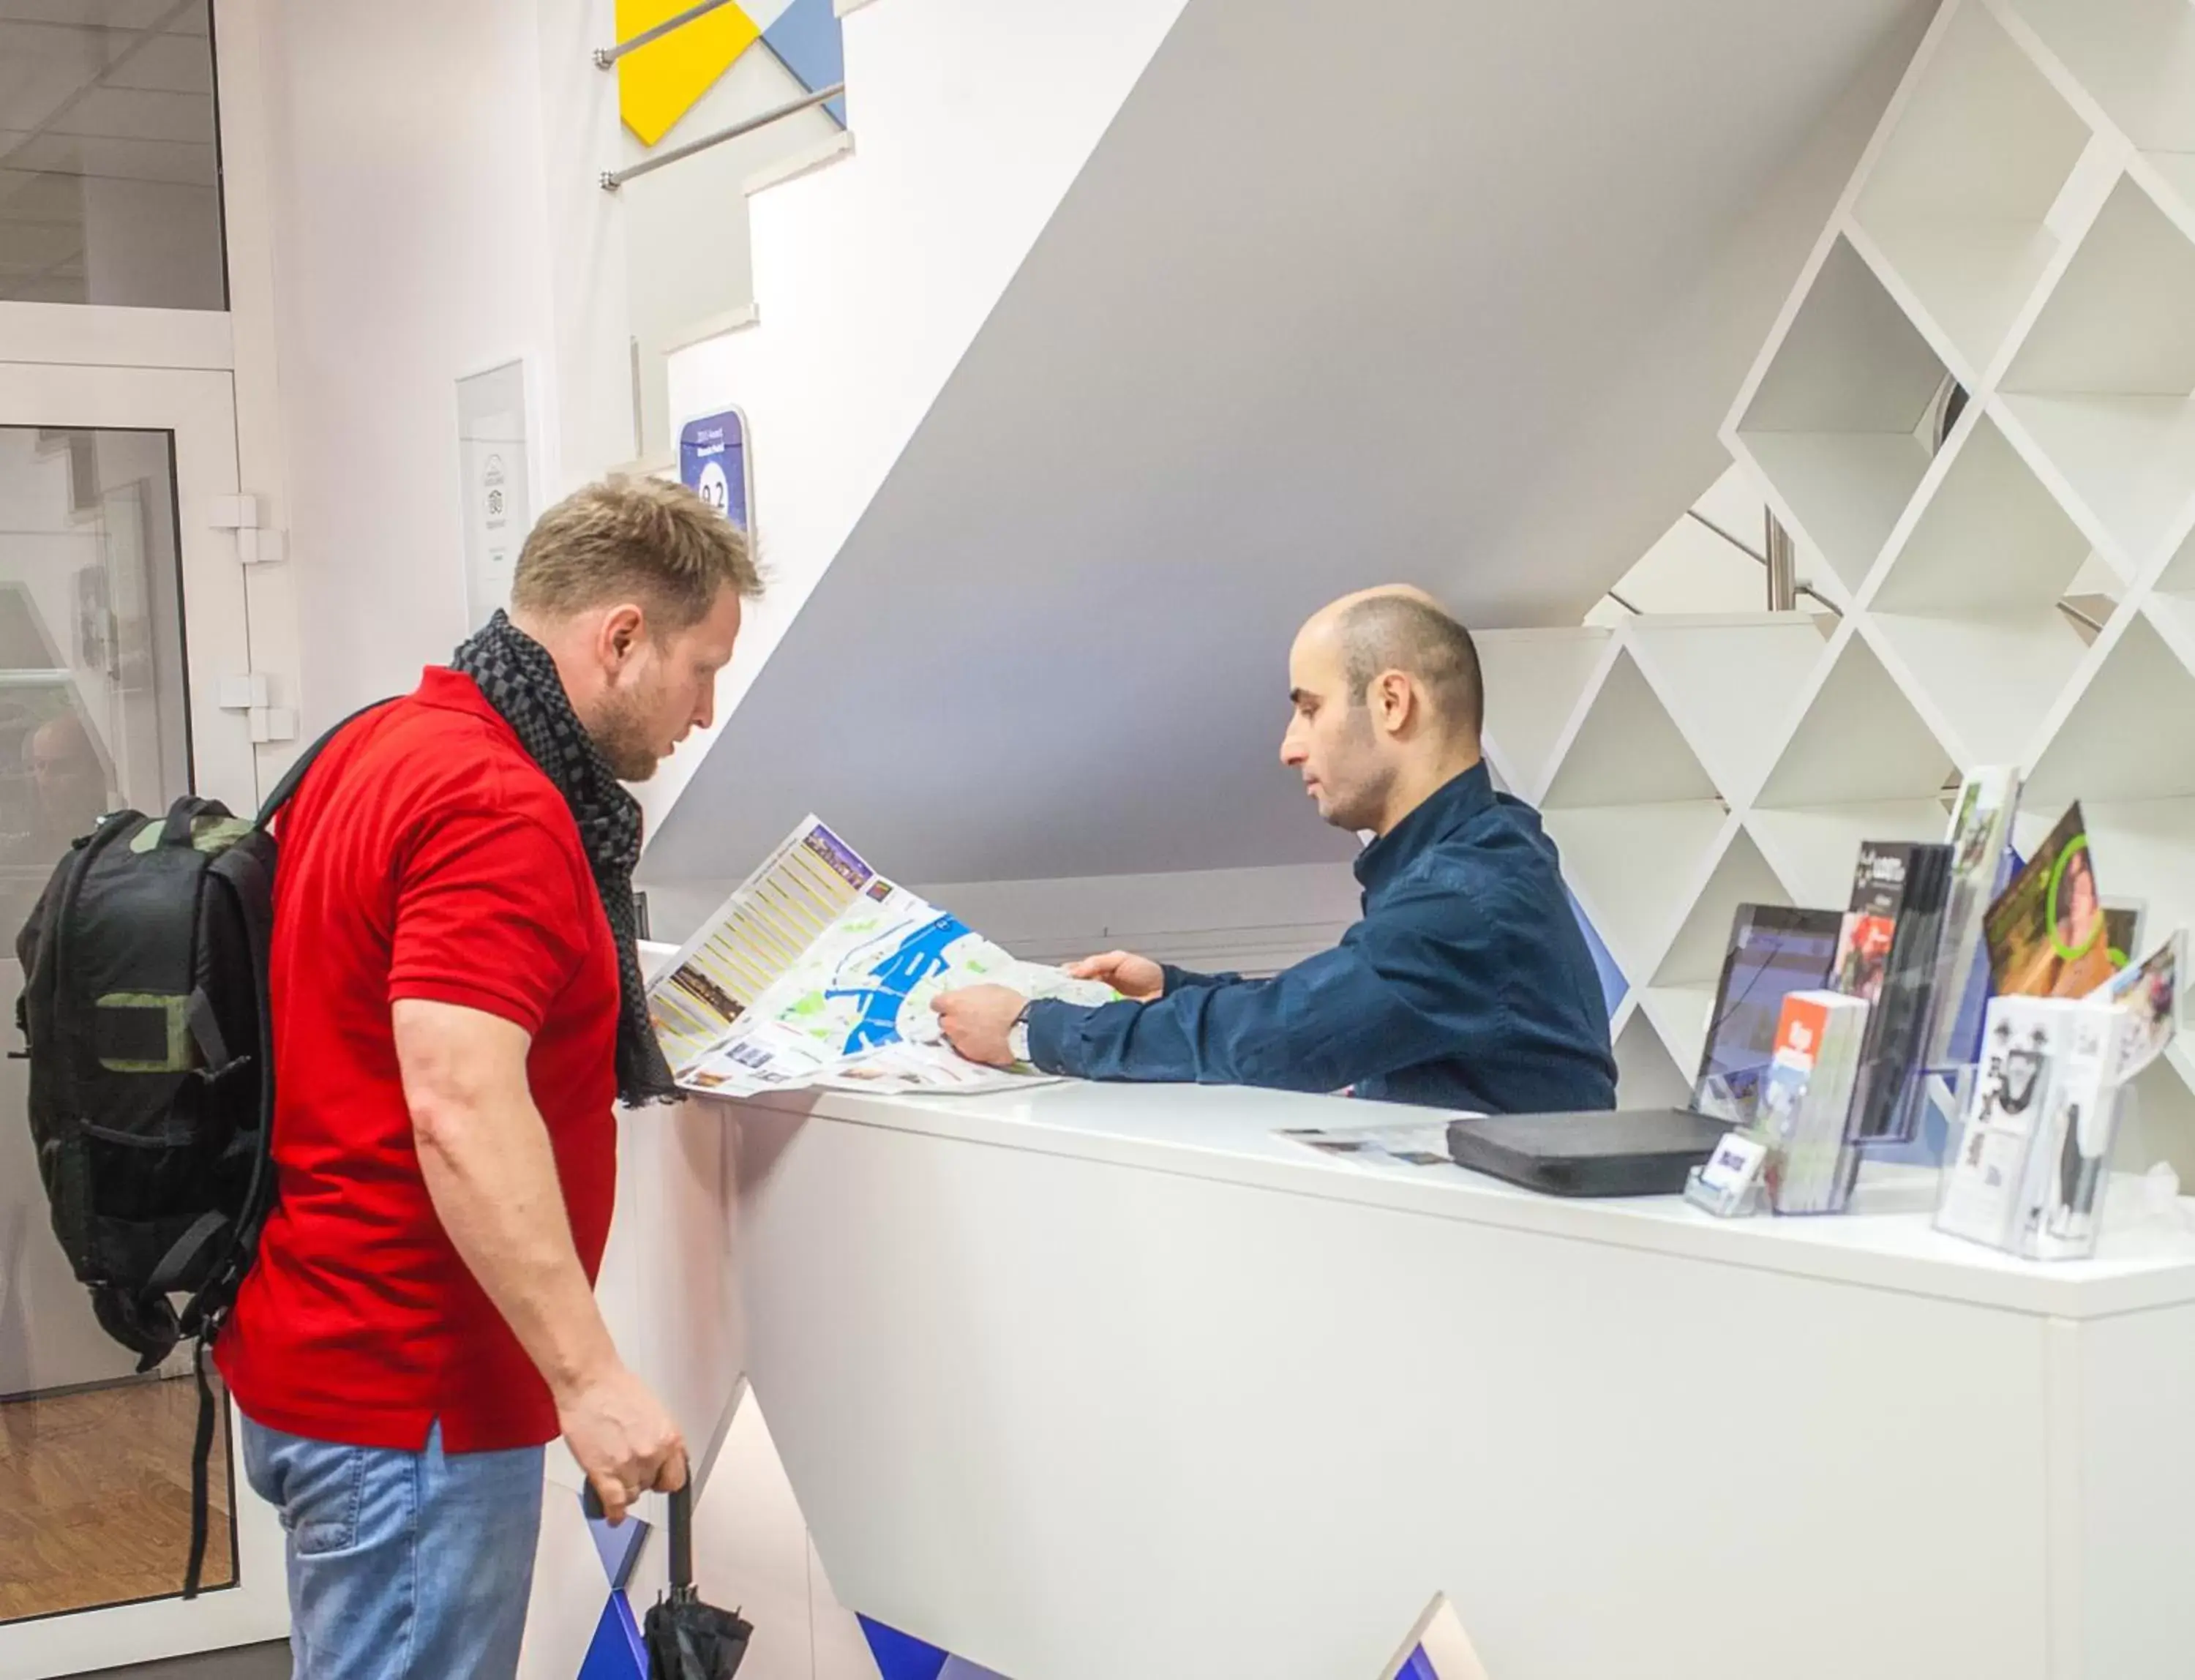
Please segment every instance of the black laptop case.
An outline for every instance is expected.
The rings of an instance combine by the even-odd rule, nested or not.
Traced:
[[[1704,1163],[1730,1127],[1729,1122],[1708,1119],[1686,1109],[1670,1108],[1487,1117],[1453,1121],[1447,1129],[1449,1153],[1458,1165],[1540,1192],[1568,1197],[1615,1198],[1681,1193],[1690,1169]]]

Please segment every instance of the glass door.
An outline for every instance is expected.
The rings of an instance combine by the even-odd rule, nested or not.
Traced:
[[[253,755],[245,715],[221,709],[222,679],[250,671],[245,590],[233,532],[215,527],[216,500],[237,490],[233,392],[226,372],[0,364],[0,1008],[20,991],[14,935],[67,846],[110,809],[158,810],[193,789],[246,811],[255,804]],[[146,1377],[101,1331],[51,1233],[28,1133],[25,1064],[0,1059],[0,1673],[29,1679],[280,1635],[285,1625],[279,1529],[241,1483],[229,1429],[216,1437],[205,1595],[188,1606],[176,1601],[187,1556],[196,1391],[185,1359]]]

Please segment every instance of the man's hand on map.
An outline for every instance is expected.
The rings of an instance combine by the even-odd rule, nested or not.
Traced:
[[[1028,1002],[1021,994],[1000,985],[978,985],[940,994],[931,1001],[946,1037],[958,1054],[971,1061],[1002,1069],[1013,1065],[1013,1059],[1009,1046],[1009,1033]]]
[[[1103,982],[1129,1000],[1139,1002],[1151,1002],[1163,996],[1165,987],[1164,973],[1159,963],[1129,952],[1116,950],[1067,965],[1064,971],[1070,978]]]

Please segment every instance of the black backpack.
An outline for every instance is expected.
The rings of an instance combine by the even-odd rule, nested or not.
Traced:
[[[193,1338],[199,1406],[193,1457],[191,1545],[183,1596],[197,1596],[207,1536],[209,1464],[216,1416],[205,1364],[251,1261],[274,1192],[269,1136],[274,1092],[268,974],[277,847],[268,827],[340,724],[297,759],[253,822],[238,818],[216,800],[183,797],[161,819],[129,810],[107,815],[61,859],[16,941],[26,983],[16,1014],[28,1046],[30,1124],[55,1233],[104,1330],[152,1371],[185,1338]]]

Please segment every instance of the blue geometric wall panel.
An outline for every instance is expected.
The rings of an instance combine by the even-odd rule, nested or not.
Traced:
[[[958,1658],[864,1616],[856,1618],[868,1642],[883,1680],[1007,1680],[1005,1677],[963,1658]]]
[[[939,1676],[939,1680],[1006,1680],[1004,1677],[962,1658],[949,1658]]]
[[[1423,1648],[1417,1648],[1398,1672],[1396,1680],[1441,1680]]]
[[[1599,936],[1565,883],[1564,891],[1574,916],[1584,936],[1599,975],[1607,1012],[1612,1018],[1627,990],[1627,981]]]
[[[579,1672],[578,1680],[648,1680],[648,1664],[642,1637],[624,1591],[612,1593]]]
[[[844,81],[844,66],[842,28],[832,0],[796,0],[763,31],[763,40],[802,84],[813,92]],[[843,127],[847,120],[843,95],[827,102],[824,107]]]
[[[614,1527],[604,1518],[588,1517],[587,1521],[595,1544],[604,1567],[608,1586],[614,1592],[625,1589],[650,1530],[648,1522],[630,1516]]]
[[[864,1616],[856,1616],[884,1680],[939,1680],[949,1659],[948,1654]]]

